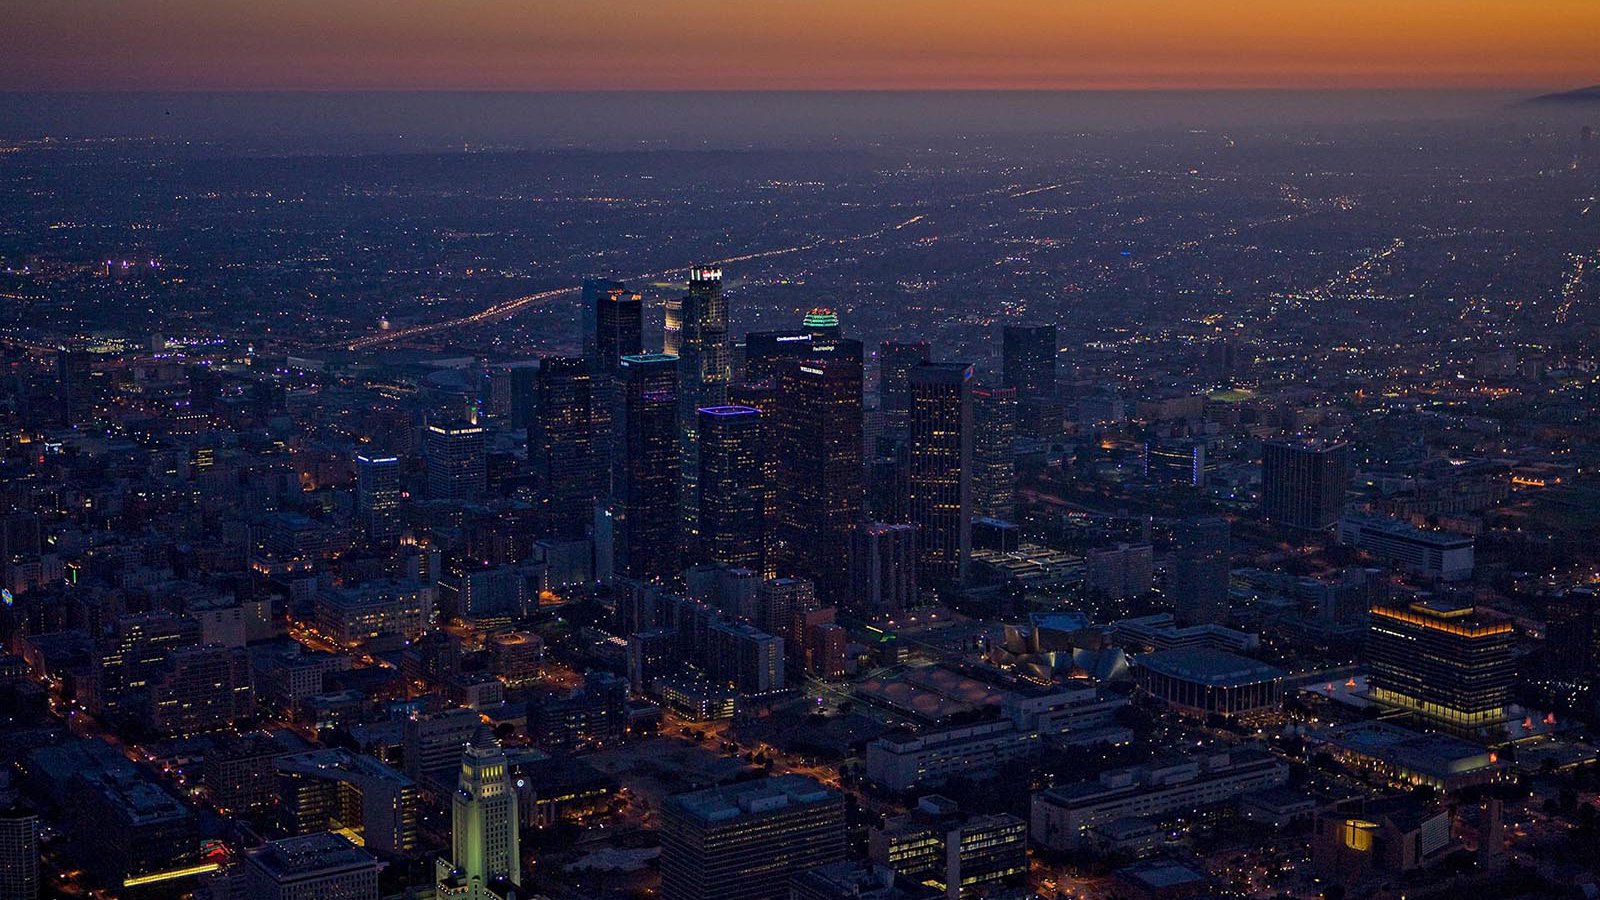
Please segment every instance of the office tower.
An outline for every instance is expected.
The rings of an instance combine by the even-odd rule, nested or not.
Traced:
[[[782,360],[811,358],[814,353],[812,333],[802,330],[778,330],[774,331],[751,331],[745,335],[745,357],[742,380],[744,384],[761,384],[777,379]]]
[[[763,695],[781,690],[786,686],[785,645],[783,637],[765,632],[750,625],[715,621],[707,630],[706,668],[708,677],[719,685],[724,685],[746,695]]]
[[[1002,384],[1016,389],[1018,397],[1053,396],[1057,393],[1056,361],[1057,353],[1057,330],[1055,325],[1007,325],[1002,328]]]
[[[1144,474],[1151,483],[1204,487],[1208,473],[1214,468],[1214,464],[1208,464],[1205,444],[1201,441],[1187,440],[1151,440],[1146,443],[1144,451]]]
[[[883,420],[883,430],[890,435],[905,435],[909,430],[911,401],[910,372],[918,366],[931,361],[931,344],[924,340],[909,341],[887,340],[880,345],[879,362],[879,407]]]
[[[549,533],[561,538],[581,538],[587,534],[597,497],[602,496],[609,481],[603,478],[601,445],[609,442],[610,434],[595,419],[604,399],[596,389],[598,380],[610,381],[609,374],[597,374],[583,359],[549,357],[542,359],[537,375],[536,413],[528,444],[530,463],[541,484],[542,494],[549,504]]]
[[[232,735],[220,738],[217,744],[204,755],[203,783],[210,804],[225,814],[264,813],[271,809],[277,798],[277,779],[276,760],[285,753],[283,749],[267,735],[257,733],[244,736]]]
[[[1010,521],[1015,519],[1016,472],[1011,448],[1017,434],[1017,390],[1010,387],[982,387],[973,389],[974,436],[973,441],[972,516]]]
[[[808,311],[802,321],[802,327],[817,340],[828,341],[835,340],[841,337],[841,327],[839,317],[834,309],[825,307],[815,307]]]
[[[666,299],[663,303],[663,331],[661,352],[668,355],[679,356],[682,346],[683,314],[684,301],[681,296]]]
[[[508,365],[508,375],[510,386],[509,416],[511,429],[531,432],[537,413],[537,379],[540,367],[538,361],[523,361]]]
[[[243,650],[212,644],[174,649],[169,652],[161,670],[151,681],[149,725],[163,735],[188,736],[229,729],[254,711],[255,701],[248,658]]]
[[[0,900],[35,900],[39,895],[39,830],[38,817],[32,810],[1,800],[6,805],[0,809]]]
[[[580,686],[559,694],[549,693],[538,696],[528,705],[529,734],[541,749],[553,753],[567,753],[619,745],[626,733],[628,683],[615,675],[599,671],[586,673]]]
[[[909,445],[909,509],[912,523],[918,527],[918,584],[931,587],[955,586],[965,582],[971,546],[971,482],[973,443],[972,365],[962,363],[927,363],[912,369]]]
[[[640,295],[630,290],[621,282],[604,279],[585,279],[582,286],[583,354],[597,373],[615,371],[622,357],[642,354],[642,303]]]
[[[726,405],[731,378],[731,350],[729,338],[727,302],[722,292],[722,272],[718,268],[696,267],[689,271],[688,291],[683,300],[678,389],[681,525],[689,542],[698,530],[698,443],[696,411],[703,407]]]
[[[242,877],[245,896],[255,900],[376,900],[379,896],[379,864],[375,857],[340,834],[325,832],[270,841],[246,853]]]
[[[1546,625],[1545,670],[1554,677],[1576,681],[1594,677],[1600,670],[1600,590],[1592,585],[1569,587],[1545,598],[1544,617]]]
[[[718,406],[698,409],[698,435],[700,443],[698,557],[706,561],[760,571],[764,568],[764,511],[766,490],[762,455],[763,419],[758,409],[742,406]]]
[[[453,783],[450,774],[460,760],[462,752],[470,745],[484,743],[492,739],[492,734],[477,712],[469,709],[452,709],[437,713],[413,716],[405,721],[403,729],[403,758],[406,775],[420,782],[441,785]]]
[[[1489,610],[1439,601],[1413,603],[1406,607],[1376,606],[1370,611],[1367,646],[1369,698],[1381,704],[1410,711],[1430,722],[1456,731],[1471,731],[1494,726],[1506,721],[1515,669],[1513,654],[1514,629],[1510,620]]]
[[[92,367],[92,355],[86,350],[62,347],[58,349],[56,360],[56,373],[57,393],[56,410],[61,424],[68,425],[82,424],[92,419],[95,396],[94,377]]]
[[[786,577],[765,580],[756,591],[754,625],[772,635],[789,636],[796,616],[806,611],[818,608],[819,604],[815,584],[808,579]]]
[[[126,720],[147,714],[150,684],[163,672],[171,651],[197,645],[201,639],[200,625],[193,619],[161,613],[119,616],[109,632],[98,638],[86,705],[92,712],[116,721]]]
[[[621,451],[616,460],[615,495],[620,504],[613,527],[616,555],[615,570],[624,576],[646,580],[672,577],[679,569],[680,481],[679,430],[679,359],[661,353],[626,357],[621,360]]]
[[[424,431],[423,454],[425,458],[429,499],[470,503],[482,499],[486,488],[486,435],[483,426],[466,422],[430,423]]]
[[[357,836],[364,846],[386,853],[404,854],[417,848],[419,787],[411,778],[373,757],[337,747],[280,756],[275,761],[278,799],[284,825],[297,836],[333,830]],[[459,756],[461,743],[450,748]]]
[[[846,850],[843,795],[808,777],[790,774],[671,796],[661,805],[661,895],[664,900],[787,900],[791,876],[843,859]]]
[[[1263,445],[1262,488],[1262,515],[1267,521],[1297,530],[1324,530],[1336,524],[1343,510],[1345,492],[1349,478],[1349,448],[1348,444],[1314,440],[1268,442]]]
[[[778,433],[776,566],[780,573],[811,578],[827,603],[836,602],[847,585],[848,532],[862,518],[865,498],[862,456],[862,378],[859,360],[840,357],[823,359],[786,361],[780,372],[777,423]]]
[[[357,472],[356,497],[357,517],[369,540],[376,542],[387,542],[398,537],[401,529],[400,508],[402,490],[400,463],[396,455],[382,453],[358,453],[355,458]]]
[[[1222,624],[1227,621],[1229,609],[1230,545],[1231,530],[1228,521],[1217,516],[1186,521],[1178,526],[1175,534],[1176,548],[1173,570],[1168,589],[1173,601],[1176,618],[1190,624]]]
[[[869,619],[892,618],[918,605],[916,542],[916,527],[905,523],[891,524],[876,522],[859,526],[853,530],[850,540],[850,588],[847,607],[852,613]]]
[[[923,797],[911,812],[886,819],[883,825],[869,830],[868,857],[875,864],[888,867],[909,882],[939,888],[949,900],[977,897],[1004,885],[1017,885],[1027,874],[1027,822],[1010,814],[963,815],[954,801],[936,794]]]
[[[413,581],[373,581],[344,587],[318,590],[314,599],[315,619],[319,630],[327,637],[345,647],[395,647],[418,638],[433,625],[436,587]]]
[[[1142,596],[1153,588],[1153,548],[1148,544],[1134,544],[1120,543],[1113,547],[1094,549],[1085,554],[1085,588],[1092,593],[1110,599],[1123,600]]]
[[[505,886],[519,886],[521,879],[520,837],[517,799],[505,753],[499,747],[468,747],[462,755],[457,789],[452,796],[452,842],[450,856],[437,862],[437,896],[470,900],[484,900],[503,895]]]
[[[166,885],[216,869],[216,863],[204,864],[200,858],[200,833],[195,813],[164,787],[130,768],[113,770],[88,769],[77,773],[70,791],[68,817],[73,853],[92,880],[119,897],[129,889],[150,885]]]

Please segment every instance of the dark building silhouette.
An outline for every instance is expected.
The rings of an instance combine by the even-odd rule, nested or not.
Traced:
[[[621,415],[620,432],[623,441],[616,459],[615,493],[618,501],[620,521],[615,524],[616,572],[641,579],[671,577],[679,568],[680,478],[678,443],[678,359],[662,353],[623,357],[620,365]]]
[[[582,285],[583,356],[593,364],[597,371],[613,371],[619,366],[621,357],[642,354],[642,301],[640,295],[631,291],[621,282],[603,279],[586,279]]]
[[[1288,528],[1302,530],[1324,530],[1336,524],[1343,510],[1345,492],[1349,478],[1349,448],[1347,444],[1315,440],[1270,442],[1263,444],[1262,490],[1262,514],[1266,520]]]
[[[1194,624],[1222,624],[1228,619],[1231,529],[1228,521],[1217,516],[1181,522],[1176,531],[1176,550],[1173,569],[1168,586],[1177,619]]]
[[[718,406],[698,409],[698,438],[700,443],[698,487],[700,491],[698,541],[699,557],[705,561],[763,571],[765,550],[764,536],[765,484],[762,454],[763,426],[761,411],[747,406]]]
[[[550,357],[542,359],[537,378],[537,412],[534,427],[529,434],[529,462],[541,485],[541,495],[548,504],[549,532],[560,537],[583,537],[592,518],[595,500],[605,493],[599,448],[610,437],[597,427],[596,414],[601,399],[595,390],[597,381],[609,377],[595,374],[587,362],[577,358]]]
[[[910,372],[918,366],[931,360],[931,344],[924,340],[906,341],[890,340],[880,344],[879,363],[879,406],[883,419],[883,428],[886,433],[904,435],[909,428],[911,399]]]
[[[1055,325],[1008,325],[1002,328],[1002,385],[1016,389],[1019,397],[1052,396],[1057,392],[1056,362],[1057,350],[1057,330]]]
[[[780,372],[777,420],[778,443],[776,564],[780,574],[802,576],[815,581],[820,595],[833,603],[847,585],[847,551],[849,530],[862,518],[865,499],[862,452],[862,373],[858,357],[787,361]]]
[[[930,587],[957,585],[965,581],[971,548],[973,428],[972,365],[964,363],[926,363],[913,369],[910,376],[911,398],[909,450],[909,510],[912,523],[918,527],[918,583]]]
[[[974,423],[972,492],[973,498],[973,516],[1010,521],[1015,518],[1015,498],[1016,474],[1012,445],[1017,435],[1018,415],[1017,389],[1009,387],[980,387],[973,390]]]

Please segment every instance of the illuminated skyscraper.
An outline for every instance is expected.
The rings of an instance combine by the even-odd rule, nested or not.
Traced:
[[[815,338],[819,340],[834,340],[841,337],[841,328],[838,314],[834,309],[825,307],[817,307],[810,310],[803,318],[802,327]]]
[[[910,373],[912,369],[931,360],[931,345],[926,340],[908,341],[889,340],[881,343],[879,357],[879,407],[882,414],[885,434],[904,435],[909,427],[911,402]]]
[[[486,485],[486,458],[485,429],[479,425],[463,422],[429,424],[424,433],[424,448],[429,496],[433,500],[468,502],[482,499]]]
[[[1314,440],[1268,442],[1263,446],[1262,487],[1262,515],[1268,521],[1293,529],[1311,531],[1328,529],[1338,522],[1344,506],[1344,496],[1349,479],[1349,448],[1348,444]]]
[[[623,357],[642,353],[642,303],[640,295],[630,290],[621,282],[603,279],[586,279],[582,286],[583,354],[599,371],[614,371]]]
[[[700,518],[698,531],[699,557],[710,562],[762,571],[764,567],[764,511],[765,485],[762,458],[762,423],[760,410],[743,406],[719,406],[698,409]]]
[[[727,302],[722,292],[722,271],[716,268],[696,267],[689,271],[688,293],[683,298],[681,343],[679,356],[678,415],[682,510],[682,525],[691,540],[699,524],[697,409],[725,405],[731,380],[731,348],[729,343]]]
[[[974,418],[973,475],[973,515],[1009,521],[1014,520],[1016,475],[1012,446],[1017,434],[1017,389],[1009,387],[982,387],[973,390]]]
[[[928,586],[953,586],[965,581],[971,548],[973,431],[972,366],[965,363],[925,363],[910,371],[911,394],[909,460],[909,504],[912,523],[918,526],[918,582]]]
[[[620,504],[616,513],[621,519],[613,525],[617,573],[642,579],[671,577],[679,569],[680,489],[678,358],[661,353],[624,357],[621,361],[621,448],[616,457],[614,492]]]
[[[663,303],[663,320],[662,353],[676,356],[680,354],[682,343],[683,317],[684,300],[681,296],[666,299]]]
[[[369,540],[380,542],[392,540],[400,534],[401,475],[399,458],[393,455],[376,453],[361,453],[356,456],[357,491],[356,489],[357,517]]]
[[[1408,607],[1375,606],[1370,612],[1367,646],[1369,697],[1380,704],[1412,711],[1436,724],[1459,731],[1470,731],[1500,724],[1506,720],[1516,671],[1513,653],[1514,628],[1510,620],[1488,610],[1440,601],[1411,603]]]
[[[826,603],[837,603],[848,584],[848,537],[850,529],[863,517],[865,497],[862,450],[862,377],[859,359],[846,354],[835,358],[787,361],[780,371],[777,421],[778,441],[776,565],[780,574],[801,576],[813,580]]]
[[[592,518],[595,500],[605,492],[599,447],[609,436],[597,430],[595,419],[601,401],[594,388],[599,379],[609,380],[610,375],[592,373],[590,365],[582,359],[548,357],[542,360],[537,379],[537,414],[529,435],[528,458],[541,483],[542,495],[550,505],[548,521],[555,536],[584,537]]]
[[[450,857],[437,862],[437,897],[464,900],[487,900],[504,895],[503,887],[521,884],[520,841],[517,799],[505,753],[496,746],[468,747],[463,754],[457,788],[452,797],[452,843]]]

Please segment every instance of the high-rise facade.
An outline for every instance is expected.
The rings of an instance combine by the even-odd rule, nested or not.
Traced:
[[[905,341],[887,340],[879,346],[879,408],[882,416],[884,433],[894,435],[904,435],[909,428],[911,400],[910,373],[916,367],[931,360],[931,344],[924,340]]]
[[[380,542],[392,540],[398,537],[401,529],[400,510],[402,492],[400,462],[396,455],[377,453],[360,453],[355,456],[357,478],[356,493],[357,516],[369,540]]]
[[[790,878],[807,870],[843,859],[846,851],[843,795],[808,777],[790,774],[672,796],[663,803],[661,813],[661,895],[664,900],[787,900]]]
[[[1231,530],[1228,521],[1218,516],[1184,521],[1177,528],[1175,535],[1176,548],[1173,568],[1168,586],[1177,618],[1190,624],[1223,624],[1228,618]]]
[[[541,481],[541,495],[549,505],[548,518],[551,533],[558,537],[575,538],[584,536],[592,519],[595,500],[605,492],[600,449],[611,437],[597,428],[596,414],[603,399],[595,389],[598,380],[610,380],[608,375],[598,374],[582,358],[543,358],[537,375],[537,402],[534,426],[530,429],[528,451],[533,470]]]
[[[477,424],[464,422],[429,423],[424,433],[424,448],[429,499],[443,501],[469,502],[481,500],[485,492],[487,467],[485,429]]]
[[[504,894],[492,892],[496,887],[520,885],[521,879],[520,837],[517,796],[513,787],[508,760],[503,750],[495,746],[468,747],[463,754],[457,787],[451,799],[452,825],[451,852],[449,858],[438,860],[437,896],[467,900],[486,900]]]
[[[973,389],[974,425],[973,458],[973,516],[1010,521],[1015,518],[1016,471],[1012,449],[1017,433],[1018,414],[1017,389],[1010,387],[982,387]]]
[[[1383,705],[1408,710],[1437,725],[1457,731],[1470,731],[1499,725],[1507,719],[1516,668],[1513,653],[1514,630],[1511,620],[1488,610],[1440,601],[1413,603],[1406,607],[1376,606],[1370,611],[1367,645],[1369,697]]]
[[[617,368],[622,357],[642,354],[642,301],[639,294],[630,290],[621,282],[605,279],[586,279],[582,285],[583,354],[597,372],[611,372]]]
[[[950,587],[965,582],[971,549],[973,429],[972,366],[965,363],[926,363],[913,369],[910,376],[911,396],[908,481],[911,522],[918,527],[918,583],[929,587]]]
[[[619,431],[622,438],[613,490],[620,504],[617,514],[622,518],[615,526],[616,571],[629,577],[644,579],[671,577],[679,569],[680,498],[679,411],[679,359],[662,353],[623,357],[620,364],[621,420]]]
[[[0,808],[0,900],[35,900],[39,895],[39,828],[38,817],[32,810],[8,804],[5,808]]]
[[[681,524],[691,541],[699,525],[698,501],[699,446],[697,410],[703,407],[726,405],[731,378],[731,347],[729,338],[727,301],[722,292],[722,270],[712,267],[693,267],[689,273],[688,290],[682,301],[682,324],[678,359],[679,377],[678,387]]]
[[[1002,385],[1016,389],[1019,397],[1052,396],[1057,392],[1056,360],[1057,352],[1057,330],[1055,325],[1007,325],[1002,328]]]
[[[916,544],[917,529],[911,524],[875,522],[859,526],[851,533],[849,558],[850,572],[850,589],[846,605],[853,613],[867,618],[894,617],[918,604]]]
[[[844,355],[830,358],[786,361],[780,371],[777,422],[778,442],[776,563],[780,574],[811,578],[827,603],[836,602],[848,582],[847,558],[849,530],[863,517],[865,494],[862,448],[862,375],[859,359]]]
[[[1320,440],[1271,441],[1263,445],[1262,484],[1262,516],[1268,521],[1292,529],[1312,531],[1329,529],[1337,523],[1343,510],[1344,496],[1350,475],[1350,449],[1347,444]]]
[[[759,409],[742,406],[717,406],[697,409],[700,448],[698,485],[699,497],[698,557],[709,562],[748,568],[757,572],[764,570],[764,527],[765,483],[762,453],[763,421]]]

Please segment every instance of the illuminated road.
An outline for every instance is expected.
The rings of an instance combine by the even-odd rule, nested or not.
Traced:
[[[361,350],[420,336],[499,320],[555,299],[580,292],[578,286],[553,289],[500,302],[467,316],[373,333],[356,339],[344,345],[348,350]],[[888,232],[901,230],[922,220],[925,216],[917,215],[897,224],[865,233],[838,238],[821,239],[803,244],[754,252],[708,261],[703,265],[718,266],[803,252],[825,246],[839,246],[877,238]],[[682,268],[638,274],[626,281],[650,281],[665,277]]]

